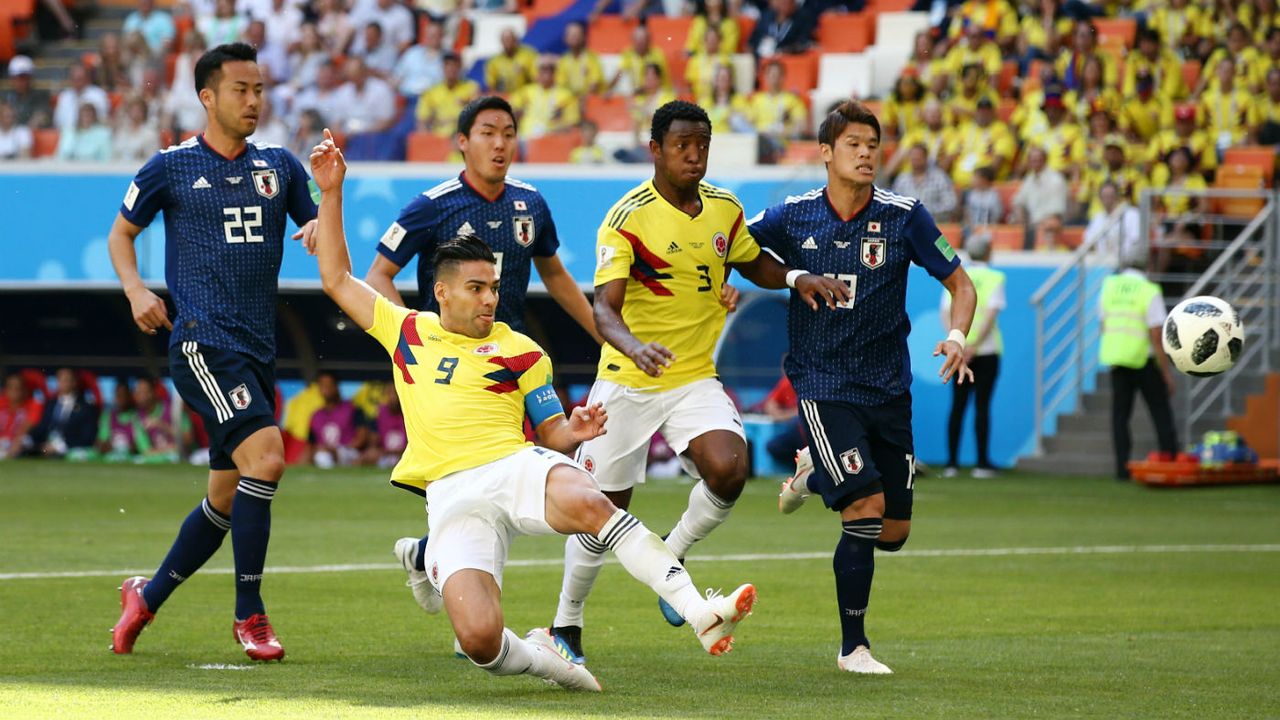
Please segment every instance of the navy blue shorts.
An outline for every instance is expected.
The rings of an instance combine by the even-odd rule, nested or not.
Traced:
[[[210,439],[210,468],[214,470],[228,470],[236,468],[231,455],[241,442],[260,429],[275,425],[275,373],[273,364],[264,363],[246,354],[199,345],[192,340],[169,347],[170,370],[175,387],[184,401],[201,416]]]
[[[800,414],[810,441],[810,451],[815,467],[809,486],[821,494],[827,507],[838,512],[860,499],[883,492],[885,497],[885,518],[903,520],[911,519],[913,494],[914,457],[910,397],[905,395],[878,406],[863,406],[845,402],[800,400]]]

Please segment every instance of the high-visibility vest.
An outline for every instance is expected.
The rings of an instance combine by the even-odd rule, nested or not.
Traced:
[[[1161,294],[1160,286],[1142,277],[1128,274],[1117,274],[1109,277],[1103,283],[1101,304],[1103,316],[1103,326],[1100,345],[1100,362],[1107,365],[1141,369],[1148,362],[1151,346],[1147,317],[1148,310],[1153,299]]]
[[[977,341],[979,332],[982,327],[988,313],[987,308],[989,300],[993,292],[1005,282],[1005,273],[987,267],[971,266],[968,270],[968,274],[975,288],[976,294],[976,305],[970,330],[966,339],[967,344],[971,346]],[[994,342],[997,354],[1001,354],[1003,350],[1003,342],[998,323],[992,327],[989,338]]]

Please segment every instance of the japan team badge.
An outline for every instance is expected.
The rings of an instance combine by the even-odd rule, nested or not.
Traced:
[[[266,198],[271,199],[277,196],[280,190],[277,175],[275,169],[268,169],[264,170],[256,170],[251,173],[254,183],[255,188],[258,194]]]
[[[859,449],[855,447],[842,453],[839,457],[843,468],[845,472],[851,475],[858,475],[864,466],[864,462],[861,456]]]
[[[861,250],[860,257],[863,264],[870,269],[875,269],[883,265],[885,260],[885,240],[880,238],[863,238],[861,242]]]
[[[240,384],[228,393],[230,399],[235,409],[240,410],[247,409],[251,403],[252,398],[246,384]]]
[[[513,217],[515,240],[523,247],[528,247],[533,242],[535,233],[533,216],[521,215]]]

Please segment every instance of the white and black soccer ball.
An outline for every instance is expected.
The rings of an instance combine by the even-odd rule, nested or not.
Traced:
[[[1230,369],[1235,363],[1243,350],[1244,330],[1237,311],[1226,301],[1212,296],[1198,296],[1183,300],[1174,307],[1165,321],[1162,342],[1163,348],[1178,370],[1189,375],[1199,377],[1216,375]]]

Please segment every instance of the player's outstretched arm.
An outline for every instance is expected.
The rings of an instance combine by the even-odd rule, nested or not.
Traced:
[[[789,286],[795,288],[803,300],[815,311],[818,307],[818,300],[825,302],[828,307],[833,309],[850,299],[850,288],[844,283],[834,279],[792,268],[780,262],[769,252],[762,251],[753,260],[743,263],[735,263],[731,266],[756,285],[768,289],[778,289]]]
[[[968,367],[964,351],[966,337],[971,326],[976,304],[976,291],[969,276],[963,267],[958,266],[942,283],[951,296],[951,329],[947,338],[937,344],[933,353],[934,358],[944,354],[945,360],[939,374],[945,384],[954,376],[959,384],[973,381],[973,373]]]
[[[316,248],[323,289],[353,321],[366,330],[373,326],[376,291],[351,275],[351,261],[343,227],[342,200],[342,187],[346,170],[346,163],[341,151],[336,145],[330,132],[326,127],[323,141],[313,149],[310,158],[312,177],[321,193],[316,230]]]
[[[596,287],[593,311],[597,330],[604,340],[631,359],[637,367],[652,377],[659,377],[676,358],[668,348],[657,342],[644,343],[630,331],[621,314],[626,292],[626,278],[620,278]]]
[[[154,336],[161,327],[173,330],[164,301],[146,287],[138,271],[135,241],[143,229],[125,219],[119,212],[108,235],[108,249],[113,266],[131,306],[131,313],[139,329]]]
[[[567,417],[563,414],[558,414],[540,424],[536,430],[540,445],[565,454],[572,454],[581,443],[606,433],[607,414],[601,402],[588,406],[574,408]]]

